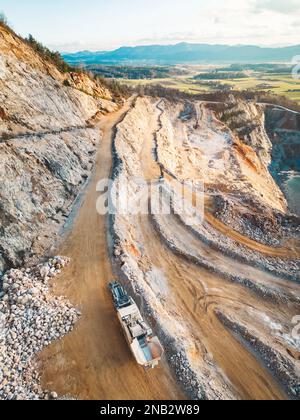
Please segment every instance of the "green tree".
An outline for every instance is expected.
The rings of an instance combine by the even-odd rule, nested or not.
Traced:
[[[0,12],[0,24],[4,26],[8,26],[8,23],[6,15],[2,12]]]
[[[73,70],[63,59],[60,53],[56,51],[52,51],[36,40],[35,39],[30,33],[29,36],[24,40],[44,59],[50,61],[62,72],[68,72]]]

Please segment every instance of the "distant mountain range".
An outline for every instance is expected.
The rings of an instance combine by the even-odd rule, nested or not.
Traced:
[[[140,64],[158,65],[175,64],[230,63],[255,63],[278,62],[291,62],[294,56],[300,55],[300,45],[280,48],[276,48],[236,45],[238,46],[200,44],[181,43],[176,45],[158,45],[131,47],[123,47],[113,51],[97,52],[84,51],[71,54],[66,53],[62,55],[68,63],[75,65],[81,64],[90,65],[101,64],[105,65]]]

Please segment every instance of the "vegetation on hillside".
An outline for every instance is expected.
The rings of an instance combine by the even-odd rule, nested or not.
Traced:
[[[132,95],[133,91],[133,89],[128,86],[124,84],[119,83],[117,80],[113,79],[104,78],[104,77],[97,75],[95,75],[95,79],[103,86],[110,90],[110,91],[117,102],[123,98],[127,98]]]
[[[152,79],[158,79],[167,78],[173,76],[177,76],[184,75],[187,73],[182,69],[171,66],[117,66],[95,65],[86,67],[94,73],[103,76],[101,77],[111,78],[135,80]]]
[[[194,94],[171,88],[168,88],[161,85],[155,85],[150,84],[146,85],[138,85],[135,90],[141,97],[145,95],[155,97],[162,97],[174,101],[185,99],[205,101],[212,102],[226,102],[228,99],[228,92],[224,91],[220,91],[203,93]],[[241,91],[232,90],[229,95],[233,95],[236,99],[251,100],[260,103],[272,104],[284,107],[295,111],[300,112],[300,104],[287,98],[286,97],[262,91],[261,92],[249,90]]]
[[[51,62],[57,67],[57,69],[63,73],[73,72],[80,73],[85,73],[90,77],[94,78],[93,72],[87,71],[85,69],[77,67],[73,67],[67,64],[59,52],[54,52],[49,49],[39,42],[35,40],[33,36],[29,35],[24,41],[33,48],[42,58]],[[120,84],[114,80],[110,80],[100,77],[96,75],[95,80],[102,85],[110,90],[115,101],[118,102],[124,97],[129,96],[130,92],[129,88]],[[68,81],[64,81],[65,86],[68,86]]]
[[[90,76],[94,77],[93,73],[87,71],[81,68],[77,67],[72,67],[65,61],[60,53],[56,51],[52,51],[34,38],[31,34],[27,38],[23,38],[15,34],[34,50],[42,59],[51,63],[56,66],[56,67],[60,72],[65,73],[73,72],[80,73],[85,73]],[[102,85],[110,90],[115,101],[117,102],[121,101],[122,98],[127,97],[131,94],[131,89],[128,87],[119,83],[115,80],[110,80],[100,77],[96,75],[95,79]],[[2,13],[0,13],[0,26],[12,32],[14,32],[9,25],[6,16]],[[69,82],[66,80],[63,82],[66,87],[70,86]]]
[[[32,47],[32,49],[36,52],[45,60],[47,60],[53,63],[58,69],[60,72],[64,73],[76,70],[70,66],[65,62],[60,53],[56,51],[56,52],[52,51],[41,43],[39,42],[30,34],[26,39],[25,37],[25,42]]]
[[[52,62],[58,69],[58,70],[62,72],[67,72],[75,70],[65,62],[60,53],[56,51],[56,52],[52,51],[39,42],[30,34],[27,38],[23,38],[19,36],[18,37],[28,44],[32,49],[40,55],[42,59]],[[0,13],[0,25],[4,28],[12,32],[13,32],[12,28],[9,26],[8,21],[4,13]]]
[[[260,64],[233,64],[227,67],[225,67],[221,69],[220,70],[224,72],[234,72],[234,71],[238,72],[249,71],[260,72],[271,74],[281,73],[285,73],[289,74],[291,71],[291,65],[287,65],[270,63],[264,63]]]
[[[246,74],[242,72],[227,72],[213,71],[215,72],[206,73],[202,73],[193,77],[196,80],[226,80],[239,79],[248,78],[247,74]]]
[[[269,92],[263,92],[265,91],[257,92],[249,90],[248,90],[244,92],[238,92],[247,100],[254,100],[261,103],[272,104],[281,106],[295,111],[300,112],[300,104],[292,100],[291,100],[285,96],[277,95],[273,93]]]
[[[6,15],[2,12],[0,12],[0,26],[1,26],[7,29],[10,29]]]

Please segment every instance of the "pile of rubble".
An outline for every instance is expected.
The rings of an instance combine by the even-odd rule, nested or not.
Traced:
[[[24,400],[53,399],[59,398],[56,393],[42,390],[37,372],[35,368],[35,355],[53,341],[61,338],[72,330],[80,314],[65,298],[55,296],[50,293],[48,283],[50,279],[58,275],[69,262],[68,258],[56,257],[43,264],[32,268],[12,269],[2,277],[2,287],[0,294],[0,400],[12,400],[19,399]]]

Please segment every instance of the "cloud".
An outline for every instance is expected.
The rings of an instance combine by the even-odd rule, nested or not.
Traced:
[[[179,10],[175,9],[173,14],[167,16],[160,16],[157,21],[145,24],[145,11],[141,11],[142,15],[137,20],[138,26],[127,28],[123,21],[115,26],[117,30],[110,32],[108,27],[99,26],[98,30],[93,31],[92,35],[86,30],[78,35],[78,31],[67,31],[67,35],[53,39],[52,35],[47,37],[52,48],[60,51],[101,50],[112,50],[125,45],[130,46],[156,44],[174,44],[182,42],[217,44],[249,44],[275,46],[295,45],[300,43],[298,27],[300,27],[300,0],[245,0],[241,2],[237,0],[228,0],[224,6],[223,0],[212,0],[208,2],[203,0],[186,0],[187,4],[203,4],[201,8],[197,6],[189,10],[190,17],[183,18]],[[182,5],[182,0],[173,0],[175,5],[179,1]]]
[[[50,50],[54,51],[58,51],[62,53],[70,52],[68,53],[70,53],[87,50],[92,51],[100,51],[111,50],[116,48],[123,44],[120,42],[114,42],[116,43],[110,42],[105,43],[101,42],[97,43],[98,42],[91,43],[93,42],[88,42],[70,41],[72,42],[62,43],[45,43]]]
[[[275,12],[283,14],[292,14],[296,12],[300,11],[300,4],[299,0],[255,0],[254,6],[256,12],[260,12],[269,11]]]

